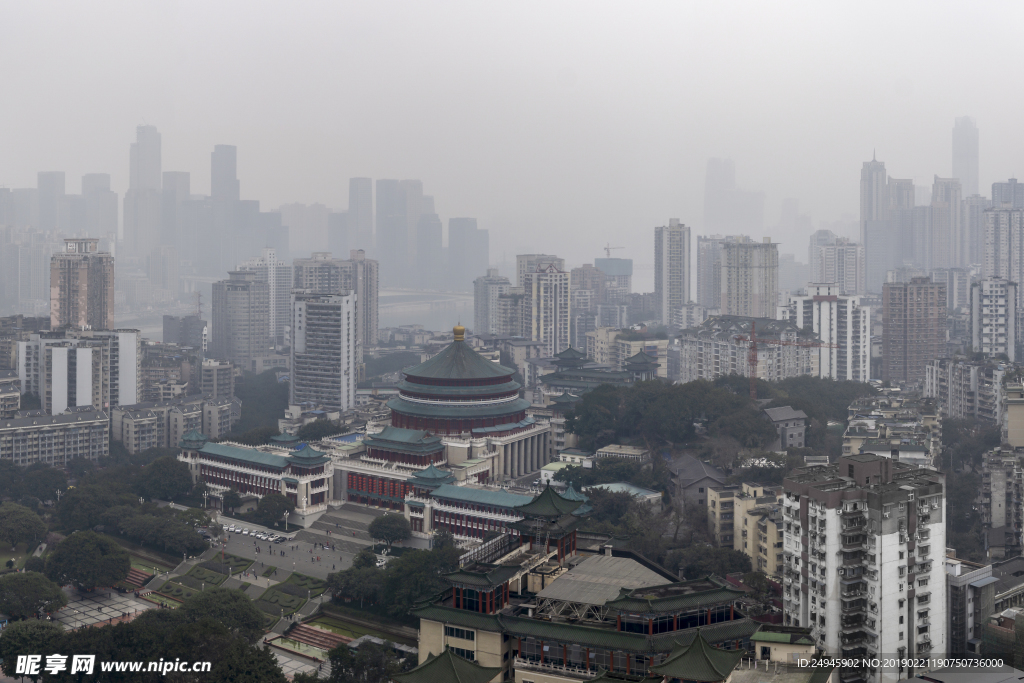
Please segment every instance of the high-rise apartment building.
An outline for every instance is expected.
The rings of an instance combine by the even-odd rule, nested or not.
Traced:
[[[209,326],[207,321],[201,319],[197,316],[188,316],[182,317],[163,315],[163,342],[193,348],[205,354],[208,348]]]
[[[1016,178],[1011,178],[1006,182],[997,182],[992,184],[992,198],[993,208],[1002,209],[1024,209],[1024,184],[1019,184]]]
[[[816,245],[812,235],[810,281],[817,283],[835,283],[839,285],[840,293],[845,295],[864,294],[866,271],[864,247],[845,238],[836,238],[829,244]]]
[[[414,261],[414,266],[416,270],[416,286],[421,289],[439,291],[447,289],[450,280],[448,271],[446,267],[446,255],[443,245],[443,225],[438,215],[433,212],[420,214],[416,232],[416,257]],[[466,268],[467,264],[460,264],[459,268]]]
[[[979,187],[979,132],[973,119],[969,117],[957,117],[952,132],[952,176],[960,181],[964,196],[978,195]]]
[[[448,258],[447,265],[450,287],[455,291],[471,291],[475,275],[486,268],[489,263],[489,234],[487,230],[478,228],[476,218],[449,218],[448,231]]]
[[[97,330],[69,331],[34,334],[26,341],[18,342],[18,372],[23,392],[36,394],[40,397],[41,407],[48,414],[57,415],[72,407],[91,406],[99,411],[118,405],[132,405],[140,402],[143,395],[141,364],[141,336],[138,330]]]
[[[515,286],[522,287],[525,283],[525,273],[534,272],[539,268],[550,264],[554,265],[557,270],[565,271],[565,260],[553,255],[539,254],[521,254],[516,257],[517,266],[516,271],[516,281]]]
[[[719,235],[709,235],[707,236],[697,236],[696,249],[696,277],[697,303],[709,309],[716,310],[720,308],[721,302],[721,270],[722,242],[736,238]]]
[[[507,277],[500,276],[497,269],[488,269],[486,276],[478,277],[474,282],[474,333],[478,335],[483,334],[498,335],[501,328],[501,322],[498,316],[498,302],[500,295],[507,294],[512,286]]]
[[[967,259],[970,266],[982,265],[984,263],[986,222],[985,221],[985,212],[992,207],[992,200],[979,195],[972,195],[962,198],[962,218],[968,252]]]
[[[154,126],[138,125],[136,131],[136,141],[130,145],[130,162],[129,189],[148,189],[157,190],[161,189],[162,159],[162,147],[161,135]]]
[[[308,291],[295,290],[293,294],[292,319],[293,338],[291,347],[290,388],[290,404],[311,403],[331,411],[347,411],[355,408],[355,387],[357,382],[360,339],[356,331],[356,296],[350,292],[326,295]]]
[[[659,306],[661,322],[666,325],[670,323],[673,310],[680,308],[690,300],[690,269],[691,253],[690,228],[673,218],[667,226],[656,227],[654,233],[655,297]]]
[[[278,344],[286,344],[286,333],[291,317],[291,292],[293,285],[292,265],[279,259],[275,249],[265,248],[261,257],[242,262],[238,267],[238,271],[251,271],[256,273],[256,279],[267,283],[270,298],[269,317],[269,328],[272,342]]]
[[[212,289],[212,339],[210,345],[210,357],[226,360],[250,368],[252,359],[265,355],[271,347],[271,339],[269,323],[270,291],[268,282],[259,280],[256,271],[230,271],[228,279],[213,283]]]
[[[994,208],[984,211],[985,229],[985,247],[982,271],[984,277],[998,277],[1020,283],[1024,274],[1024,209],[1000,208]]]
[[[80,329],[89,328],[103,330],[114,328],[114,258],[109,252],[98,252],[99,240],[94,238],[65,239],[65,251],[52,255],[50,269],[50,309],[51,329],[57,329],[65,326]]]
[[[611,285],[623,289],[625,294],[632,293],[632,284],[631,280],[633,272],[633,264],[632,259],[614,258],[599,258],[595,259],[594,266],[608,277]]]
[[[785,524],[783,547],[785,554],[783,624],[810,629],[816,645],[828,656],[872,659],[886,655],[901,660],[942,656],[946,651],[946,587],[945,564],[946,532],[945,475],[937,470],[920,468],[875,453],[840,457],[834,465],[796,469],[784,479],[783,517]],[[921,672],[898,666],[867,667],[851,673],[872,683],[893,683]]]
[[[965,267],[968,263],[969,246],[962,228],[961,189],[960,181],[956,179],[945,179],[935,176],[932,190],[931,211],[931,260],[929,264],[931,268]]]
[[[838,237],[833,231],[825,229],[821,229],[812,233],[809,240],[808,258],[809,274],[811,281],[817,281],[815,274],[821,271],[821,266],[819,262],[821,255],[818,247],[834,245]]]
[[[883,284],[883,355],[882,379],[889,382],[916,385],[923,383],[927,361],[945,355],[947,323],[947,294],[946,285],[942,283],[933,283],[930,277],[913,277],[910,282]]]
[[[971,324],[972,346],[975,352],[980,352],[989,357],[1005,355],[1010,362],[1015,362],[1017,343],[1017,313],[1020,303],[1018,296],[1018,284],[1001,278],[986,278],[971,284]]]
[[[894,267],[895,251],[898,241],[891,227],[890,195],[887,180],[885,164],[874,158],[869,162],[864,162],[861,170],[860,191],[860,244],[864,246],[866,263],[866,287],[869,292],[879,292],[887,271]]]
[[[351,178],[349,182],[349,193],[347,219],[347,224],[350,244],[359,249],[367,250],[373,248],[373,232],[374,228],[373,213],[373,182],[371,178]]]
[[[232,399],[234,395],[234,365],[230,362],[213,359],[203,359],[200,370],[200,393],[206,397],[220,399]]]
[[[559,269],[554,263],[539,266],[535,271],[525,273],[523,286],[524,296],[522,300],[524,331],[532,341],[539,341],[544,343],[542,355],[548,357],[553,356],[570,346],[570,328],[571,274]]]
[[[61,212],[67,210],[66,200],[65,177],[65,172],[38,172],[37,179],[38,226],[41,231],[53,231],[65,227],[69,221],[69,217],[65,215],[61,221]]]
[[[523,287],[510,287],[509,291],[498,296],[496,303],[496,317],[498,325],[496,334],[504,336],[521,337],[529,337],[529,331],[526,325],[526,319],[525,303],[526,295]]]
[[[726,242],[722,244],[721,283],[721,308],[723,314],[760,318],[775,318],[778,295],[778,245],[766,238],[760,243],[749,240]]]
[[[293,264],[293,288],[321,294],[339,294],[352,291],[356,296],[357,317],[356,322],[358,333],[361,340],[360,354],[363,346],[373,346],[377,345],[377,333],[379,325],[379,295],[380,279],[378,261],[367,259],[364,250],[351,250],[349,260],[333,259],[331,252],[314,252],[309,259],[294,259]]]
[[[812,284],[807,285],[807,294],[803,296],[793,296],[792,300],[795,304],[795,317],[793,321],[799,327],[814,332],[823,343],[833,345],[818,347],[820,377],[861,382],[867,382],[870,377],[870,307],[861,305],[860,297],[846,295],[839,284]]]

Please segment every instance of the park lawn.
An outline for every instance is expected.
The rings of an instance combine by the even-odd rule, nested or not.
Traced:
[[[397,637],[376,630],[352,623],[342,621],[336,618],[327,616],[321,616],[310,622],[305,623],[323,628],[338,634],[355,639],[365,635],[371,635],[386,640],[395,642]]]
[[[255,606],[262,611],[270,615],[285,616],[292,614],[299,610],[306,602],[306,598],[289,594],[283,590],[279,590],[278,586],[272,586],[265,591],[261,596],[254,601]]]
[[[254,561],[250,559],[238,556],[228,553],[224,553],[222,558],[220,553],[210,560],[203,561],[200,566],[206,564],[208,569],[222,573],[221,569],[227,568],[231,575],[239,574],[250,568]]]
[[[245,592],[252,584],[247,582],[244,582],[236,589]]]
[[[26,542],[19,543],[12,552],[10,546],[5,542],[0,542],[0,568],[6,568],[6,563],[13,558],[15,564],[13,568],[18,569],[22,568],[27,557],[29,557],[31,552],[35,550],[36,545],[29,549]]]
[[[316,597],[324,593],[328,587],[326,581],[318,579],[297,573],[292,573],[283,583],[290,584],[309,591],[309,597]]]
[[[130,553],[130,559],[132,567],[141,571],[152,574],[158,574],[170,571],[173,567],[167,565],[163,563],[159,563],[151,559],[138,556]]]
[[[228,577],[220,572],[205,568],[200,565],[196,565],[189,570],[186,575],[194,579],[207,584],[218,585],[222,584]]]
[[[162,595],[182,602],[195,595],[201,592],[200,588],[187,587],[172,581],[166,581],[158,592]],[[213,588],[216,586],[209,586]]]
[[[272,576],[275,572],[279,571],[279,568],[272,566],[267,566],[260,575],[264,577],[268,577]],[[282,575],[278,574],[278,576],[279,577]]]

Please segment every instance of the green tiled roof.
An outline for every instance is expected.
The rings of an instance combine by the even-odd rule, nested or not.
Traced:
[[[513,494],[503,490],[485,490],[449,484],[444,484],[432,492],[431,497],[453,500],[460,500],[468,502],[507,508],[512,508],[530,501],[530,497],[517,494]]]
[[[440,437],[430,435],[424,431],[387,426],[380,433],[368,435],[364,441],[367,447],[375,447],[387,450],[415,453],[431,453],[443,450],[443,446]]]
[[[529,427],[537,422],[533,416],[529,416],[520,421],[501,424],[489,427],[477,427],[472,430],[472,434],[482,434],[495,433],[509,431],[520,428]]]
[[[517,637],[533,637],[544,640],[555,641],[648,654],[667,652],[680,645],[689,645],[696,638],[697,628],[652,635],[625,632],[576,624],[560,623],[526,617],[517,617],[498,614],[491,615],[432,604],[410,611],[413,616],[423,619],[492,632],[505,632]],[[759,624],[745,618],[699,628],[704,637],[714,643],[729,642],[746,639],[759,628]]]
[[[283,481],[287,483],[295,484],[297,485],[299,483],[297,479],[287,477],[282,479]]]
[[[520,398],[511,402],[495,404],[471,404],[465,405],[416,403],[405,400],[399,396],[391,399],[387,403],[387,407],[402,414],[426,417],[449,417],[460,419],[475,417],[499,417],[523,412],[531,406],[530,401]]]
[[[566,499],[559,495],[549,484],[541,493],[528,503],[518,506],[516,511],[528,517],[560,517],[567,514],[580,507],[580,501]]]
[[[251,463],[281,469],[285,469],[289,464],[289,458],[281,455],[268,453],[251,448],[219,443],[207,443],[199,449],[200,453],[229,459],[247,463]]]
[[[502,673],[503,669],[499,667],[485,667],[453,654],[447,645],[442,653],[435,655],[430,655],[423,663],[407,672],[398,674],[394,674],[390,677],[401,683],[486,683]]]
[[[183,435],[179,447],[185,449],[197,449],[199,448],[208,441],[207,437],[197,430],[193,429]]]
[[[571,405],[581,400],[580,397],[574,395],[570,393],[565,392],[552,398],[552,403],[559,404],[567,404]]]
[[[750,641],[763,642],[771,642],[791,644],[814,645],[814,642],[808,634],[800,633],[793,633],[769,631],[760,630],[750,637]]]
[[[645,364],[652,364],[656,366],[660,364],[657,362],[657,358],[649,355],[642,351],[639,352],[624,360],[624,363],[628,365]]]
[[[281,434],[270,437],[270,440],[274,442],[283,443],[292,443],[298,441],[298,437],[290,434]]]
[[[661,613],[705,605],[729,602],[744,595],[743,591],[713,578],[708,578],[647,587],[630,590],[623,589],[619,597],[605,603],[608,608],[619,611],[642,614]],[[705,583],[710,580],[717,588],[701,590],[691,590],[697,582]],[[659,595],[660,590],[665,595]]]
[[[582,522],[579,516],[585,508],[590,512],[590,504],[583,504],[578,507],[576,512],[555,519],[547,518],[526,519],[509,525],[524,535],[540,537],[546,535],[553,540],[563,537],[569,532],[579,527]]]
[[[463,341],[456,341],[436,355],[425,362],[404,371],[406,376],[442,379],[486,379],[513,375],[515,371],[485,359]]]
[[[570,345],[564,350],[556,354],[555,357],[564,360],[585,360],[587,357],[585,353],[580,351]]]
[[[586,502],[590,499],[583,494],[576,491],[571,483],[570,483],[565,491],[561,494],[563,498],[572,501]]]
[[[496,587],[503,584],[519,572],[520,568],[516,566],[479,564],[475,567],[481,571],[471,571],[463,569],[445,575],[444,578],[454,585],[476,586],[482,588]]]
[[[432,464],[416,473],[414,477],[418,479],[429,480],[440,480],[452,477],[453,475],[449,472],[444,471],[437,468]]]
[[[702,633],[699,629],[696,637],[689,645],[676,647],[664,662],[650,668],[653,672],[678,679],[708,683],[716,683],[727,679],[745,653],[741,650],[727,651],[712,647],[705,639]]]

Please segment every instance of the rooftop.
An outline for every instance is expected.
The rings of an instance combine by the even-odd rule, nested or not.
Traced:
[[[790,406],[785,406],[781,407],[764,409],[765,414],[774,422],[787,420],[806,419],[807,415],[803,411],[795,410]]]
[[[585,559],[575,567],[559,577],[538,593],[538,598],[596,605],[603,605],[608,601],[618,597],[622,588],[633,589],[664,584],[664,577],[629,558],[596,555]]]

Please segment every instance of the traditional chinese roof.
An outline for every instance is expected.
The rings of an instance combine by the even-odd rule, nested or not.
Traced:
[[[499,667],[485,667],[453,654],[447,645],[444,651],[436,655],[430,655],[423,663],[407,672],[398,674],[394,674],[390,677],[401,683],[486,683],[502,673],[503,669]]]
[[[570,483],[565,491],[561,495],[564,499],[572,501],[586,502],[590,499],[583,494],[576,491],[571,483]]]
[[[415,478],[426,480],[442,480],[453,476],[450,472],[442,471],[432,464],[416,473]]]
[[[551,401],[554,404],[570,406],[581,400],[579,397],[567,392],[564,392],[552,398]]]
[[[197,450],[203,447],[208,441],[207,437],[197,430],[193,429],[183,435],[179,447],[188,450]]]
[[[619,597],[605,604],[610,609],[637,614],[652,614],[668,612],[700,606],[707,606],[729,602],[743,596],[745,592],[709,575],[705,578],[631,590],[622,589]]]
[[[431,453],[443,450],[443,445],[440,438],[425,431],[407,429],[390,426],[386,426],[382,431],[376,434],[368,435],[364,441],[367,447],[376,447],[386,450],[413,453]]]
[[[727,651],[712,647],[705,639],[702,632],[698,630],[696,637],[689,645],[680,645],[673,649],[668,658],[661,664],[651,667],[651,672],[688,681],[696,681],[704,683],[716,683],[727,679],[745,653],[741,650]]]
[[[509,580],[520,571],[520,567],[509,565],[496,565],[480,563],[467,569],[461,568],[455,572],[444,575],[445,579],[454,585],[469,586],[476,588],[489,588],[499,586]]]
[[[571,346],[556,354],[555,357],[564,360],[586,360],[587,358],[586,354],[578,350]]]
[[[632,365],[649,365],[655,367],[661,365],[657,362],[657,358],[649,355],[642,351],[639,352],[624,360],[624,362],[627,366]]]
[[[541,493],[528,503],[516,507],[516,512],[528,517],[535,517],[558,518],[568,514],[580,507],[580,501],[567,499],[559,495],[549,484]]]
[[[698,629],[694,628],[653,635],[620,631],[564,622],[554,622],[528,617],[519,617],[502,614],[485,614],[434,604],[410,610],[412,615],[421,619],[497,633],[503,632],[520,637],[533,637],[541,640],[575,643],[585,647],[597,647],[643,654],[666,653],[681,645],[688,645],[695,640]],[[711,642],[729,642],[748,639],[761,625],[747,618],[722,622],[700,628],[703,637]]]
[[[517,398],[507,403],[469,403],[465,404],[447,403],[419,403],[406,400],[400,396],[390,399],[386,404],[388,408],[405,415],[424,417],[437,417],[459,419],[512,416],[523,412],[531,406],[530,401],[521,398]]]
[[[416,378],[449,379],[463,380],[470,379],[487,379],[499,377],[509,377],[514,374],[515,370],[500,365],[484,358],[456,335],[456,341],[425,362],[404,371],[406,376]]]
[[[293,464],[307,466],[325,463],[330,461],[329,456],[325,453],[316,450],[304,443],[300,443],[291,454],[290,458]]]

